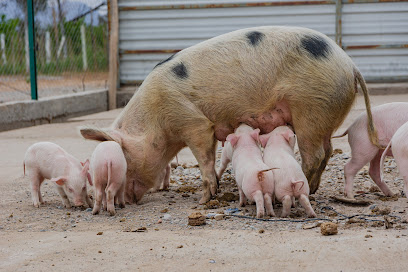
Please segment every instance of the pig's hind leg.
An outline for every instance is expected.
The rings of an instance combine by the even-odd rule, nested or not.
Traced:
[[[95,214],[99,214],[101,207],[103,196],[103,190],[100,188],[95,187],[95,203],[93,209],[92,214],[97,215]]]
[[[264,201],[265,205],[266,213],[268,216],[276,216],[273,209],[272,198],[270,194],[264,194]]]
[[[34,207],[35,207],[39,208],[40,206],[43,202],[40,190],[41,184],[44,179],[40,174],[36,173],[31,173],[29,174],[31,189],[31,194]]]
[[[302,205],[305,210],[308,217],[316,217],[316,215],[313,209],[307,196],[303,194],[301,194],[299,198],[299,201],[301,205]]]
[[[281,217],[287,217],[290,213],[292,202],[292,200],[290,196],[289,195],[285,195],[282,200],[282,206],[283,206],[282,210]]]
[[[264,198],[262,192],[259,190],[253,194],[253,198],[256,204],[257,216],[255,217],[259,218],[263,218],[265,214]]]
[[[370,162],[369,174],[373,181],[374,181],[384,194],[386,196],[392,196],[393,194],[391,190],[389,188],[386,183],[381,180],[380,165],[381,158],[383,151],[384,150],[379,150],[377,154],[375,156]]]

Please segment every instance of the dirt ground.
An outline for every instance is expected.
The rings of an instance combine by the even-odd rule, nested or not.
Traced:
[[[23,176],[22,162],[26,149],[32,144],[39,141],[51,141],[58,144],[82,161],[90,156],[97,143],[81,138],[76,127],[83,125],[109,126],[121,110],[112,111],[75,118],[65,123],[45,125],[0,133],[0,271],[181,271],[283,271],[406,271],[407,264],[408,239],[408,199],[401,196],[403,181],[399,176],[393,159],[387,159],[385,180],[396,196],[385,198],[368,176],[368,166],[364,167],[356,177],[354,189],[360,199],[371,201],[368,205],[353,205],[336,202],[331,196],[342,196],[344,184],[343,168],[350,156],[347,138],[333,139],[334,153],[323,175],[319,191],[310,197],[312,205],[319,219],[308,221],[302,207],[293,208],[289,219],[270,218],[266,221],[254,220],[255,206],[238,207],[238,191],[229,168],[222,178],[218,199],[206,206],[197,204],[201,194],[201,181],[196,162],[189,149],[183,149],[178,156],[179,165],[172,169],[170,190],[146,194],[139,205],[128,205],[111,218],[107,212],[94,216],[88,208],[65,209],[55,188],[46,181],[41,190],[46,204],[39,208],[32,207],[29,183]],[[362,97],[358,97],[356,104],[338,133],[344,131],[361,111],[365,111]],[[408,101],[408,95],[392,95],[388,96],[372,96],[372,106],[394,101]],[[322,236],[318,224],[329,220],[338,224],[338,235]],[[188,226],[188,215],[197,210],[208,217],[204,226]],[[212,219],[216,214],[225,214],[221,220]],[[281,211],[279,204],[274,211],[279,215]],[[233,215],[227,215],[237,209]],[[218,151],[219,159],[221,147]]]

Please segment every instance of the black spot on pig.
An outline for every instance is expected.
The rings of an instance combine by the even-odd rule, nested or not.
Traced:
[[[163,60],[157,64],[154,68],[155,68],[171,60],[175,57],[176,54],[171,55],[169,58],[168,58],[164,60]]]
[[[321,37],[317,36],[305,36],[301,41],[301,45],[302,47],[316,58],[326,58],[330,52],[330,48],[328,43]]]
[[[248,33],[247,32],[246,36],[250,44],[254,46],[258,45],[262,40],[264,37],[266,35],[258,31],[253,31]]]
[[[172,70],[176,76],[177,76],[182,79],[184,79],[188,78],[188,75],[187,70],[184,64],[182,63],[173,66]]]

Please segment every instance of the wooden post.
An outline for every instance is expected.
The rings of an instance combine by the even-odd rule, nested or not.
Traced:
[[[82,24],[80,28],[81,34],[82,51],[83,69],[85,71],[86,71],[88,67],[87,60],[86,43],[85,30],[85,26]]]
[[[119,32],[118,7],[117,0],[111,0],[111,6],[110,4],[111,12],[111,18],[110,23],[111,21],[109,48],[109,79],[108,77],[109,83],[109,110],[116,109],[116,100],[118,81],[118,45],[119,39],[118,30]]]
[[[46,31],[45,36],[45,44],[46,60],[46,64],[49,64],[51,60],[51,56],[50,41],[50,32],[48,31]]]

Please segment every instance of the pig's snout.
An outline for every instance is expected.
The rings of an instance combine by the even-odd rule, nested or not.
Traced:
[[[77,207],[85,206],[84,203],[85,202],[81,199],[82,200],[75,200],[74,202],[74,206]]]

